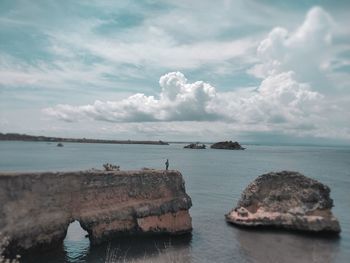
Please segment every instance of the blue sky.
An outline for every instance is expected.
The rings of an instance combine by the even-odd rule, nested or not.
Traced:
[[[248,141],[350,143],[350,55],[349,2],[345,1],[121,1],[29,1],[1,0],[0,5],[0,131],[58,136],[133,139],[192,140],[211,140],[232,139]]]

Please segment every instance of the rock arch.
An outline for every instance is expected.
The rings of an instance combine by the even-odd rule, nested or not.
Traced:
[[[122,234],[149,233],[160,233],[177,234],[192,231],[191,220],[188,210],[192,206],[190,197],[186,194],[183,179],[181,173],[176,171],[143,170],[139,171],[115,171],[109,172],[92,170],[94,171],[29,173],[0,173],[0,231],[9,237],[11,241],[11,248],[18,249],[30,249],[36,247],[46,247],[64,240],[69,224],[75,220],[79,221],[83,229],[89,233],[90,243],[99,243],[115,235]]]

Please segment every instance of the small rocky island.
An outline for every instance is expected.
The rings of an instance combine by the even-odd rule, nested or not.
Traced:
[[[71,172],[48,172],[18,173],[4,172],[0,173],[0,232],[10,240],[8,250],[13,252],[35,248],[49,248],[62,243],[66,235],[69,224],[75,220],[79,221],[82,228],[88,232],[88,237],[92,243],[98,243],[118,235],[155,234],[180,234],[190,232],[192,228],[189,209],[192,205],[190,197],[186,194],[183,177],[180,172],[172,170],[166,171],[160,170],[119,171],[115,169],[106,171],[94,170]]]
[[[237,142],[228,141],[224,141],[222,142],[218,142],[213,144],[210,148],[214,149],[218,149],[233,150],[242,150],[246,149],[244,148]]]
[[[294,230],[314,232],[323,232],[338,233],[341,231],[339,223],[332,213],[333,201],[330,197],[330,188],[327,186],[313,179],[307,177],[297,172],[283,171],[281,172],[264,174],[255,179],[243,192],[236,208],[226,215],[227,222],[237,225],[250,227],[265,226],[269,226]]]
[[[184,148],[191,149],[206,149],[206,145],[197,143],[191,143],[191,144],[184,146]]]

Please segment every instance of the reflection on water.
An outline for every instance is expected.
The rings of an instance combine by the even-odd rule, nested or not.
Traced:
[[[299,233],[293,233],[281,230],[261,229],[250,230],[242,228],[237,235],[242,252],[249,261],[262,263],[267,262],[282,262],[287,263],[291,262],[306,263],[315,262],[319,263],[336,262],[336,257],[338,250],[338,238],[333,236],[306,235]]]
[[[185,263],[196,262],[223,262],[221,261],[193,258],[191,246],[192,235],[174,236],[135,236],[137,237],[126,236],[117,238],[99,245],[90,246],[89,241],[85,236],[85,231],[82,230],[78,222],[73,222],[70,227],[65,240],[63,246],[44,253],[33,253],[24,256],[22,262],[61,262],[78,263],[83,262],[100,263],[124,263],[128,262],[137,263],[146,263],[150,262],[154,263],[173,262]],[[298,233],[292,233],[285,231],[257,229],[253,230],[242,228],[238,228],[236,232],[236,236],[239,246],[238,251],[240,261],[244,258],[244,262],[261,263],[273,262],[294,263],[294,262],[305,263],[315,262],[320,263],[337,262],[338,244],[339,240],[334,237],[329,237],[313,235],[309,236]],[[209,255],[211,251],[203,251],[203,254]]]
[[[191,248],[190,250],[191,235],[185,235],[181,236],[149,236],[127,237],[127,236],[118,238],[106,243],[96,246],[90,250],[86,258],[87,262],[104,262],[108,263],[115,262],[155,262],[153,263],[162,262],[180,262],[187,263],[191,262]],[[104,257],[100,258],[102,254]]]
[[[134,237],[128,236],[117,238],[99,245],[90,246],[89,241],[85,236],[85,231],[81,230],[78,221],[71,224],[69,231],[62,247],[58,247],[49,251],[38,253],[32,253],[24,255],[21,262],[25,263],[50,262],[56,263],[61,262],[77,263],[84,262],[99,263],[97,262],[105,263],[134,262],[132,263],[145,262],[151,262],[155,263],[159,262],[176,262],[187,263],[192,262],[190,244],[192,236],[190,234],[178,236],[138,236]]]

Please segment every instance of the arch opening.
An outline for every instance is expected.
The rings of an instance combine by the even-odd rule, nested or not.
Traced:
[[[86,256],[88,251],[90,247],[90,241],[88,237],[88,232],[84,230],[81,226],[80,222],[78,220],[74,220],[76,221],[71,222],[67,230],[66,236],[63,242],[65,252],[66,252],[67,261],[70,262],[75,262],[81,260]]]

